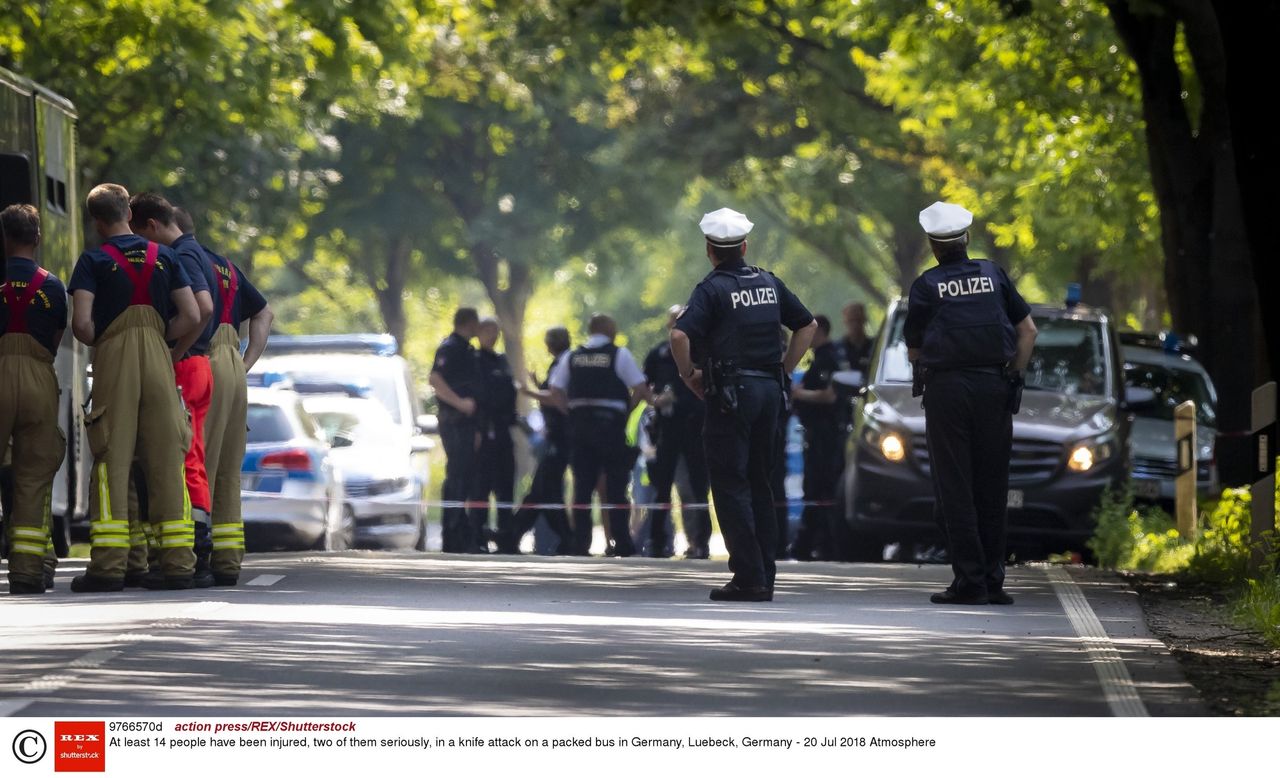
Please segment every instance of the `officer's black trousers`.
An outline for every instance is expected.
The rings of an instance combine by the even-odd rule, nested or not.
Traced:
[[[834,503],[837,486],[844,467],[844,432],[837,418],[813,420],[805,430],[803,486],[805,503]],[[794,550],[795,558],[803,560],[816,558],[833,559],[837,556],[832,533],[834,507],[830,505],[818,505],[806,504],[802,510],[801,524]]]
[[[944,528],[955,579],[953,586],[962,596],[979,595],[1003,589],[1005,552],[1008,480],[1012,435],[1012,416],[1008,410],[1008,383],[998,374],[954,370],[936,373],[929,381],[925,395],[926,433],[939,519]]]
[[[472,490],[469,500],[487,503],[483,507],[473,508],[470,512],[472,531],[480,547],[487,550],[486,532],[490,510],[487,504],[491,494],[501,506],[497,508],[497,525],[498,549],[499,553],[514,553],[518,550],[511,547],[513,509],[509,507],[514,499],[515,461],[514,447],[509,427],[503,427],[483,436],[476,457]]]
[[[513,519],[512,538],[505,542],[518,548],[520,539],[533,528],[540,516],[546,518],[549,526],[558,536],[560,544],[557,553],[570,554],[574,546],[573,534],[569,524],[567,511],[563,508],[535,508],[528,505],[564,505],[564,477],[569,465],[569,447],[566,442],[553,442],[549,443],[535,470],[529,490]]]
[[[669,503],[680,459],[685,458],[691,490],[696,501],[703,502],[707,499],[709,484],[706,461],[702,445],[703,415],[699,414],[678,417],[658,419],[658,438],[655,457],[649,464],[648,472],[657,503]],[[705,557],[711,534],[710,512],[704,508],[682,509],[682,519],[691,557]],[[668,545],[667,530],[668,508],[655,508],[649,512],[650,548],[655,556],[662,554]]]
[[[733,413],[722,412],[715,400],[709,401],[706,414],[704,441],[711,486],[720,526],[730,556],[729,563],[734,583],[746,587],[772,586],[776,572],[777,524],[770,478],[776,444],[775,435],[783,400],[781,385],[776,379],[749,376],[737,379],[738,409]]]
[[[592,408],[571,410],[571,464],[574,480],[573,507],[574,553],[588,556],[592,540],[592,511],[590,504],[599,478],[604,475],[606,492],[601,496],[601,502],[623,507],[608,508],[601,512],[609,523],[614,553],[618,556],[631,556],[636,552],[629,528],[628,486],[634,459],[634,450],[626,445],[626,416],[620,411]]]
[[[465,416],[447,421],[442,420],[439,426],[440,434],[446,457],[446,467],[442,490],[442,499],[447,502],[463,502],[470,497],[474,476],[474,465],[476,457],[476,424]],[[476,549],[476,539],[465,508],[457,507],[445,507],[442,513],[442,551],[453,553],[470,553]]]

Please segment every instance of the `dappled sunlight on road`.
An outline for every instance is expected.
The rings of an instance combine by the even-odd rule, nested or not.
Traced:
[[[61,715],[177,715],[233,711],[240,715],[406,714],[569,715],[856,715],[1061,715],[1106,713],[1093,674],[1042,573],[1021,567],[1010,574],[1018,606],[938,609],[926,597],[946,584],[948,569],[910,565],[783,564],[775,603],[710,603],[706,591],[728,578],[721,562],[344,553],[253,555],[238,588],[85,597],[60,589],[46,598],[9,601],[0,630],[11,672],[0,681],[0,698],[32,698],[30,711],[55,710]],[[261,573],[285,576],[272,587],[243,585]]]

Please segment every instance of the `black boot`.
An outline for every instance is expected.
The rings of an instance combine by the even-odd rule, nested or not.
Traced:
[[[209,588],[215,585],[215,578],[210,565],[210,558],[208,554],[199,554],[197,558],[193,579],[195,588]]]
[[[140,571],[135,570],[131,571],[127,571],[124,578],[124,588],[139,588],[143,586],[143,582],[148,573],[147,571]]]
[[[9,592],[12,595],[21,595],[42,594],[45,590],[43,583],[34,583],[25,579],[17,579],[10,577],[9,582],[10,587]]]
[[[711,590],[709,598],[713,601],[764,602],[773,600],[773,591],[763,586],[751,587],[745,587],[731,581],[725,585]]]
[[[194,588],[193,575],[167,575],[159,574],[155,571],[151,571],[143,578],[142,587],[151,590],[184,590]]]
[[[236,586],[238,582],[238,574],[232,574],[214,572],[213,575],[214,586],[229,587]]]
[[[123,591],[124,585],[123,579],[101,578],[87,573],[73,578],[70,586],[71,592],[84,593],[94,593],[117,592]]]

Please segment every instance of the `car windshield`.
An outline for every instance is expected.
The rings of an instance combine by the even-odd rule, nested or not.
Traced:
[[[1034,349],[1026,373],[1026,388],[1070,394],[1101,395],[1108,393],[1107,368],[1103,328],[1100,322],[1044,317],[1034,317],[1038,332]]]
[[[400,400],[396,373],[392,371],[375,369],[369,364],[362,365],[359,371],[343,369],[348,363],[338,360],[339,367],[321,369],[310,366],[304,369],[285,369],[302,393],[308,385],[322,387],[324,392],[334,392],[348,386],[353,388],[367,390],[367,396],[379,402],[389,413],[394,423],[402,423]]]
[[[266,405],[250,404],[248,408],[248,422],[247,443],[272,443],[289,441],[295,436],[284,409],[273,405]]]
[[[1103,329],[1101,323],[1046,317],[1034,317],[1039,334],[1026,375],[1027,388],[1059,392],[1097,395],[1108,392]],[[904,309],[893,321],[881,355],[877,382],[911,383],[912,370],[903,334],[906,317]]]
[[[1126,384],[1131,387],[1147,389],[1155,393],[1155,403],[1148,407],[1135,408],[1135,415],[1142,417],[1172,422],[1176,407],[1187,400],[1195,403],[1198,423],[1216,427],[1216,410],[1207,384],[1202,375],[1194,371],[1138,362],[1130,362],[1125,364]]]
[[[380,407],[362,410],[314,407],[311,412],[312,417],[320,427],[323,438],[331,442],[340,436],[360,445],[392,445],[398,440],[398,430],[388,415],[381,411]]]

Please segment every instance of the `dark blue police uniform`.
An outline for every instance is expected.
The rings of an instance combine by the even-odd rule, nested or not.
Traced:
[[[813,322],[813,316],[790,290],[771,273],[738,261],[721,264],[699,283],[675,326],[689,337],[694,359],[704,370],[704,387],[710,381],[704,430],[704,443],[712,493],[730,557],[731,583],[740,589],[772,589],[776,572],[777,527],[771,478],[778,423],[783,405],[783,350],[778,336],[780,324],[794,331]]]
[[[655,395],[671,390],[675,401],[667,410],[656,410],[653,427],[655,454],[648,466],[648,475],[655,492],[657,504],[669,503],[679,462],[683,458],[686,464],[691,492],[699,503],[706,500],[709,486],[705,456],[702,444],[705,404],[681,379],[668,341],[653,348],[646,357],[643,370]],[[709,512],[703,507],[682,510],[682,519],[688,544],[687,557],[704,559],[709,556],[709,544],[712,530]],[[670,540],[667,536],[669,508],[656,508],[649,512],[651,553],[655,556],[664,554]]]
[[[500,505],[498,509],[497,544],[499,553],[518,554],[518,537],[514,537],[511,504],[514,498],[515,458],[511,429],[517,420],[516,405],[517,395],[511,368],[505,354],[481,349],[476,352],[478,382],[476,419],[481,438],[478,450],[471,499],[485,502],[486,506],[473,509],[471,516],[473,531],[482,549],[487,549],[488,509],[487,501],[492,493]]]
[[[478,426],[475,417],[466,415],[442,401],[439,408],[439,429],[446,456],[446,469],[441,498],[447,502],[462,502],[468,499],[472,490],[477,449]],[[460,398],[475,398],[479,378],[476,351],[469,340],[452,332],[438,347],[431,371],[439,374]],[[442,551],[454,553],[470,553],[478,550],[478,542],[466,510],[459,507],[446,507],[442,513]]]
[[[923,379],[927,442],[936,500],[935,513],[944,532],[955,577],[950,591],[959,598],[980,600],[1003,592],[1008,478],[1012,439],[1011,386],[1004,369],[1016,354],[1015,326],[1031,312],[1002,268],[992,262],[967,258],[962,250],[922,274],[911,286],[904,339],[909,348],[920,350],[915,365],[918,379]]]
[[[804,428],[803,490],[806,504],[802,511],[800,528],[793,550],[795,558],[808,561],[816,557],[826,559],[835,558],[832,532],[833,510],[833,503],[838,482],[844,467],[844,414],[838,401],[830,404],[802,401],[795,402],[795,412]],[[839,349],[834,342],[829,341],[814,349],[811,365],[802,378],[802,388],[809,390],[823,390],[833,386],[833,374],[841,368]]]
[[[549,527],[558,537],[557,554],[571,554],[574,545],[573,534],[564,505],[564,477],[570,463],[570,437],[568,415],[549,403],[542,403],[541,411],[545,426],[544,432],[545,442],[527,494],[513,519],[514,545],[518,548],[520,539],[535,526],[539,517],[544,517]],[[571,353],[566,350],[555,359],[540,387],[544,391],[548,390],[550,372]],[[549,505],[562,507],[540,507]]]
[[[573,350],[568,357],[569,382],[567,391],[571,436],[571,466],[574,477],[573,506],[574,554],[589,555],[592,538],[591,497],[600,476],[605,478],[604,501],[612,506],[624,506],[628,501],[627,489],[635,452],[626,443],[626,425],[631,394],[630,389],[618,374],[619,347],[611,342],[597,345],[583,345]],[[631,556],[636,552],[629,528],[629,510],[624,507],[611,507],[603,511],[609,522],[611,545],[608,553],[622,557]]]

